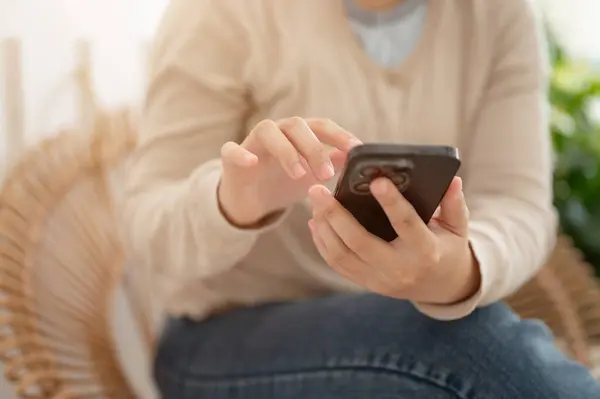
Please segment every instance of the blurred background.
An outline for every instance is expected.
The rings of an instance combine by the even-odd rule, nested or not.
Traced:
[[[7,165],[18,156],[24,147],[55,131],[60,126],[76,123],[79,117],[81,94],[74,83],[77,66],[88,65],[96,94],[105,106],[138,105],[143,91],[147,49],[160,15],[168,0],[0,0],[0,120],[0,179]],[[539,2],[547,24],[553,68],[550,95],[552,106],[552,134],[555,151],[555,182],[556,206],[560,214],[562,227],[600,275],[600,0],[531,0]],[[10,399],[12,394],[0,379],[0,399]]]

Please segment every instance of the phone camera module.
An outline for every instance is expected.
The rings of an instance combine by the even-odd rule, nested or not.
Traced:
[[[361,169],[360,174],[364,177],[369,179],[373,179],[378,176],[382,173],[380,168],[376,166],[365,166],[365,167]]]
[[[393,175],[390,178],[391,180],[396,186],[400,192],[404,192],[408,187],[410,184],[410,175],[408,171],[406,170],[401,170],[403,171],[398,171]]]

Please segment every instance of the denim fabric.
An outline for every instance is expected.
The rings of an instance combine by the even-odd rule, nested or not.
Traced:
[[[449,322],[436,321],[421,314],[409,303],[369,294],[356,295],[339,295],[321,299],[268,305],[238,310],[201,322],[184,319],[170,320],[163,334],[156,361],[155,376],[164,399],[484,399],[585,399],[600,398],[600,388],[586,369],[563,356],[555,347],[550,331],[540,322],[520,319],[505,306],[498,304],[481,309],[461,320]]]

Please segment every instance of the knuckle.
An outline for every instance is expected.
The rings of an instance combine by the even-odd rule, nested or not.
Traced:
[[[403,223],[409,227],[414,228],[418,226],[422,221],[421,219],[415,211],[411,210],[407,210],[404,218],[404,222]]]
[[[316,142],[312,144],[309,150],[309,154],[313,157],[321,159],[321,158],[325,158],[326,154],[326,149],[324,145],[319,141],[316,141]]]
[[[348,258],[350,254],[348,248],[340,246],[336,246],[330,254],[328,262],[333,266],[339,268],[343,269]]]
[[[269,128],[277,127],[277,126],[276,122],[271,119],[263,119],[256,124],[256,127],[259,131],[260,130],[267,128],[271,129]]]
[[[403,212],[401,211],[392,217],[390,221],[392,225],[397,226],[404,230],[408,230],[413,228],[417,225],[415,216],[408,212]]]
[[[253,130],[253,132],[257,135],[261,135],[270,130],[274,129],[278,129],[277,125],[273,120],[269,119],[265,119],[258,122]]]
[[[336,218],[338,213],[338,210],[335,204],[329,204],[319,212],[318,217],[321,217],[327,220],[331,220]]]
[[[365,239],[359,234],[353,233],[355,234],[349,234],[346,239],[347,241],[348,247],[352,248],[353,251],[358,254],[364,254],[366,249],[368,246]]]
[[[228,141],[221,146],[220,150],[220,154],[222,158],[228,158],[231,151],[230,151],[232,147],[233,142],[229,141]]]
[[[410,275],[406,276],[403,284],[406,289],[414,292],[418,292],[423,283],[427,281],[427,276],[429,273],[429,268],[423,267],[415,271]]]
[[[294,127],[298,126],[303,125],[305,124],[305,120],[302,118],[298,116],[293,116],[288,119],[288,123],[292,126]]]
[[[310,129],[319,129],[326,125],[326,122],[324,122],[328,119],[322,118],[310,118],[306,120],[307,124],[312,128]]]
[[[415,263],[411,263],[408,267],[403,268],[402,272],[397,273],[394,277],[394,281],[397,281],[399,286],[404,290],[412,290],[419,285],[420,280],[422,273],[423,268]],[[414,267],[418,265],[420,267]]]
[[[220,150],[220,156],[222,160],[226,163],[234,163],[240,158],[241,152],[243,155],[243,150],[240,145],[234,142],[231,141],[224,143]]]
[[[441,255],[440,251],[435,248],[424,248],[424,249],[419,259],[416,278],[419,279],[424,278],[436,268],[437,268],[440,263],[441,259]]]
[[[424,255],[424,263],[426,267],[434,267],[438,264],[439,264],[441,259],[441,255],[438,250],[433,249],[429,249],[431,250],[426,251]]]
[[[404,276],[401,278],[401,283],[400,283],[404,290],[411,290],[415,288],[418,284],[419,280],[419,278],[413,274],[409,274]]]
[[[399,290],[403,291],[410,290],[417,284],[417,280],[415,277],[413,272],[409,269],[403,268],[402,270],[397,272],[389,273],[388,280],[393,286]]]
[[[320,119],[316,119],[314,122],[315,127],[323,129],[328,128],[329,128],[336,125],[334,121],[332,119],[328,118],[318,118]]]

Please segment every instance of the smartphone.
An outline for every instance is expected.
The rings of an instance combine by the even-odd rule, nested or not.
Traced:
[[[357,220],[369,232],[389,242],[397,238],[397,234],[380,205],[370,192],[370,184],[374,179],[382,177],[390,179],[401,193],[412,205],[423,221],[427,225],[460,167],[459,151],[453,147],[441,146],[384,144],[365,144],[353,148],[348,155],[345,166],[339,179],[334,194],[336,198]]]

